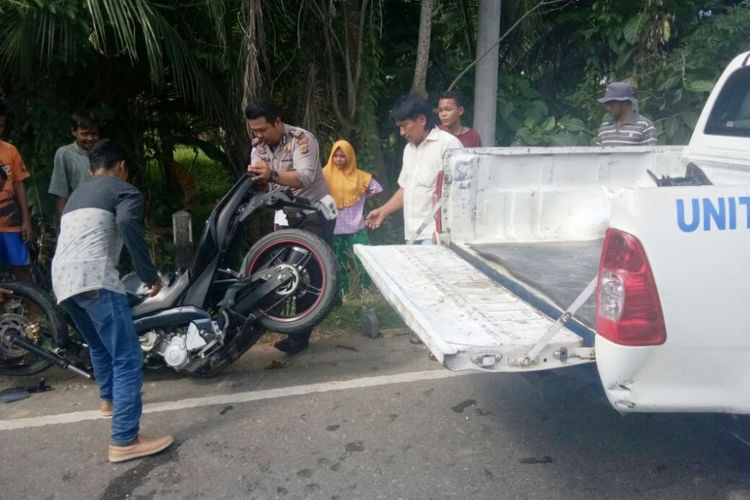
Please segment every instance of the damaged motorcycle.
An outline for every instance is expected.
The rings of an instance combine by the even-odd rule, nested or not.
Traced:
[[[123,278],[144,357],[145,367],[167,366],[179,371],[202,377],[211,377],[235,361],[256,343],[266,331],[292,333],[312,328],[323,320],[334,305],[337,288],[335,259],[329,246],[315,234],[295,229],[284,229],[270,233],[253,244],[238,266],[234,261],[232,248],[245,222],[261,208],[282,209],[312,214],[331,220],[336,216],[335,204],[330,196],[314,204],[293,196],[290,188],[265,192],[247,175],[243,175],[217,204],[205,224],[194,255],[187,269],[174,275],[162,274],[163,287],[155,297],[149,297],[145,285],[133,274]],[[28,375],[42,370],[53,364],[86,374],[66,357],[70,351],[80,352],[86,346],[67,335],[67,320],[50,298],[37,288],[17,283],[3,285],[15,292],[0,308],[0,375]]]

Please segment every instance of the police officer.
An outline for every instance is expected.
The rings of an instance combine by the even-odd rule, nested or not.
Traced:
[[[256,181],[290,187],[296,197],[305,198],[313,204],[329,193],[321,168],[318,143],[314,136],[306,130],[283,123],[275,104],[268,100],[259,100],[248,105],[245,110],[248,128],[254,136],[252,152],[248,171]],[[290,227],[310,231],[331,245],[336,220],[327,220],[318,213],[307,214],[294,210],[284,209]],[[276,348],[290,355],[297,354],[307,348],[312,330],[292,334],[275,344]]]

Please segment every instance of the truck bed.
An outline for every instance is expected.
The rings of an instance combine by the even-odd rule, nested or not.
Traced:
[[[512,277],[548,297],[558,306],[564,310],[569,306],[586,286],[597,274],[603,239],[587,241],[544,242],[520,243],[472,243],[466,244],[483,257],[502,266]],[[593,295],[578,311],[576,318],[593,327],[595,315],[595,303]]]

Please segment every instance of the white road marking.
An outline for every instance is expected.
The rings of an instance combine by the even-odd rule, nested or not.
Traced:
[[[211,396],[148,404],[144,405],[143,414],[179,410],[216,405],[224,405],[326,392],[347,390],[421,381],[442,379],[479,373],[470,371],[456,372],[445,370],[427,370],[390,375],[366,377],[349,380],[335,381],[265,390]],[[91,410],[36,417],[32,417],[4,420],[0,420],[0,431],[23,429],[51,425],[72,423],[103,418],[98,410]]]

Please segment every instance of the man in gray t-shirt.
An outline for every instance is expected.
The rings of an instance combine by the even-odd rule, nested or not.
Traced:
[[[87,343],[102,402],[100,408],[103,416],[111,415],[111,443],[108,450],[108,461],[120,462],[157,453],[172,444],[173,436],[147,437],[140,434],[140,419],[142,411],[141,389],[143,384],[142,363],[143,355],[129,305],[116,268],[123,245],[127,247],[137,274],[150,289],[152,297],[161,290],[162,283],[149,255],[142,224],[144,205],[143,195],[133,186],[127,183],[126,153],[120,146],[103,140],[93,147],[90,154],[93,177],[72,194],[63,212],[60,233],[52,266],[53,289],[58,300],[66,310]]]
[[[90,112],[74,112],[71,118],[71,133],[74,139],[73,143],[60,147],[56,152],[54,159],[54,164],[48,192],[56,197],[55,202],[58,216],[62,216],[63,210],[70,195],[80,184],[90,178],[90,173],[88,152],[99,139],[99,127],[95,118]]]

